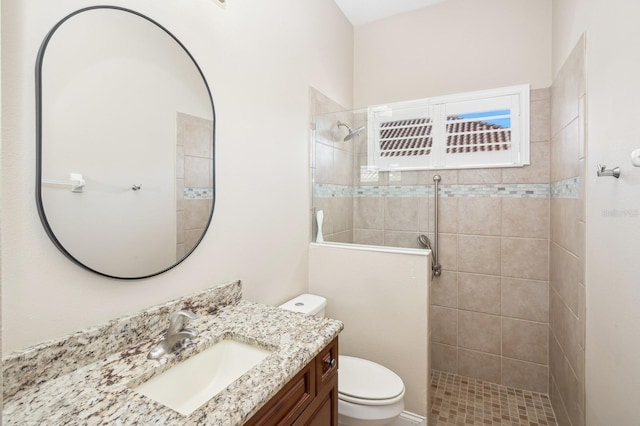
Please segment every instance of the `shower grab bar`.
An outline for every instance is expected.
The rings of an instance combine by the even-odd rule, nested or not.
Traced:
[[[432,277],[439,277],[441,274],[441,266],[438,261],[438,191],[438,185],[441,180],[441,175],[434,175],[433,179],[434,183],[434,237],[433,254]]]

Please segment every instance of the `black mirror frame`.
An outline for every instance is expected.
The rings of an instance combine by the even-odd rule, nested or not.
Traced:
[[[36,177],[35,194],[38,213],[43,226],[47,234],[55,246],[70,260],[84,269],[108,278],[123,280],[133,280],[150,278],[171,270],[190,256],[199,245],[207,232],[211,223],[216,199],[215,170],[215,137],[216,119],[214,103],[209,85],[201,69],[191,54],[181,42],[169,31],[163,26],[154,20],[138,12],[123,7],[104,5],[87,7],[77,10],[60,20],[47,34],[38,51],[35,70],[36,94]],[[160,271],[147,275],[132,277],[122,277],[101,272],[90,267],[81,262],[68,252],[56,236],[49,224],[43,207],[41,182],[42,178],[42,66],[47,45],[58,28],[70,18],[84,12],[98,9],[118,10],[135,15],[157,26],[167,34],[181,47],[191,60],[203,80],[211,106],[213,126],[212,131],[212,151],[213,155],[212,166],[212,199],[209,217],[204,231],[192,249],[172,265]]]

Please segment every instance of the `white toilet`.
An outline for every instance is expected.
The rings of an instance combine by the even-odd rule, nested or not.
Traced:
[[[349,356],[339,355],[338,403],[339,425],[348,426],[385,426],[393,424],[404,409],[404,385],[400,377],[392,371],[383,366],[368,360]],[[326,299],[320,296],[308,294],[303,294],[283,304],[281,308],[310,315],[322,317],[326,306]]]

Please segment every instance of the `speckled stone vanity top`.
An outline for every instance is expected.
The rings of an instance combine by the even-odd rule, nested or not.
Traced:
[[[326,345],[343,329],[341,322],[325,318],[317,318],[241,300],[241,284],[237,281],[159,306],[134,315],[14,354],[3,360],[4,392],[3,425],[67,425],[71,424],[108,425],[153,424],[160,425],[241,425],[273,396]],[[263,361],[189,416],[184,416],[135,392],[132,388],[219,341],[228,337],[275,351]],[[169,315],[180,309],[189,309],[199,314],[199,318],[190,322],[189,326],[201,332],[187,347],[159,361],[147,360],[147,353],[162,337],[167,327]]]

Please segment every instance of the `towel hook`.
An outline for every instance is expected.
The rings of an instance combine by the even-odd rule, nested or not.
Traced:
[[[597,167],[597,175],[598,177],[611,176],[615,178],[619,178],[620,176],[620,167],[616,167],[612,169],[606,169],[606,165],[602,165],[598,164]]]

